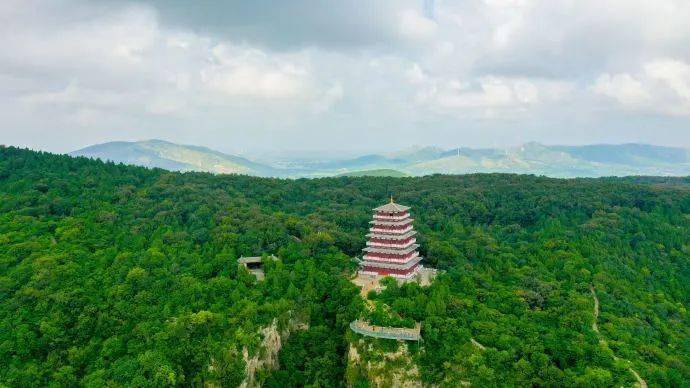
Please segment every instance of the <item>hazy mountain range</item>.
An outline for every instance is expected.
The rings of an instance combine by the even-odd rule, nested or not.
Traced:
[[[263,176],[290,177],[310,177],[340,175],[352,176],[373,175],[398,176],[436,174],[460,174],[482,172],[502,172],[543,175],[555,177],[587,177],[640,175],[683,176],[690,175],[690,151],[682,148],[638,144],[567,146],[557,146],[528,143],[518,147],[502,149],[489,148],[483,149],[462,148],[446,149],[435,147],[416,147],[388,154],[370,154],[354,158],[307,160],[302,156],[296,154],[293,159],[282,160],[278,165],[274,162],[253,161],[239,156],[226,154],[203,147],[176,144],[160,140],[149,140],[137,142],[113,142],[95,145],[72,152],[71,156],[84,156],[128,164],[182,171],[205,171],[215,173],[232,173]]]
[[[126,164],[160,168],[177,171],[199,171],[230,174],[241,174],[263,176],[280,176],[282,172],[269,166],[254,162],[244,158],[215,151],[205,147],[186,145],[181,145],[161,140],[147,140],[135,142],[110,142],[91,146],[69,153],[73,156],[83,156],[122,163]]]

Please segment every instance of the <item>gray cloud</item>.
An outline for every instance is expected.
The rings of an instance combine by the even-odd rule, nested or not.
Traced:
[[[682,57],[685,61],[690,59],[690,52],[686,49],[690,43],[690,34],[687,30],[687,21],[690,16],[690,2],[669,0],[657,2],[644,1],[614,0],[607,1],[583,0],[575,2],[549,1],[498,1],[491,14],[499,13],[501,20],[494,27],[491,39],[492,47],[477,60],[475,72],[536,77],[567,78],[578,80],[605,69],[620,68],[626,69],[639,62],[662,56]]]
[[[0,113],[5,121],[0,131],[0,142],[63,151],[109,140],[159,138],[204,145],[231,152],[288,148],[340,148],[371,150],[430,144],[445,146],[501,146],[535,140],[553,143],[625,142],[636,141],[690,146],[690,51],[690,31],[684,26],[690,15],[690,4],[674,0],[656,2],[613,0],[605,3],[586,0],[575,2],[525,0],[421,1],[238,1],[234,2],[136,1],[27,0],[2,2],[0,11]]]
[[[400,43],[400,37],[396,25],[399,10],[407,8],[420,8],[420,3],[415,0],[392,0],[370,1],[365,0],[337,1],[302,0],[292,1],[275,1],[267,0],[245,1],[200,1],[191,6],[189,1],[181,0],[145,0],[141,3],[150,5],[158,10],[163,23],[196,32],[267,47],[281,51],[313,46],[342,49],[376,46],[381,49],[388,45]]]

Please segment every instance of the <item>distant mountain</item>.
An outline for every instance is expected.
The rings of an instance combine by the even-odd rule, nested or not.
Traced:
[[[458,174],[480,172],[505,172],[542,175],[557,177],[588,177],[642,175],[681,176],[690,175],[690,151],[680,148],[647,145],[641,144],[567,146],[549,146],[536,143],[528,143],[518,147],[503,149],[472,149],[462,148],[449,151],[439,158],[419,163],[412,163],[398,169],[414,175],[423,175],[435,173]]]
[[[542,175],[556,177],[589,177],[643,175],[676,176],[690,175],[690,152],[682,148],[637,144],[569,146],[552,146],[531,142],[521,146],[503,149],[493,148],[482,149],[460,148],[445,150],[429,147],[382,155],[368,155],[368,161],[382,161],[382,164],[371,163],[367,165],[367,169],[394,169],[412,175],[485,173],[498,172]],[[339,167],[335,161],[330,163],[341,170],[350,166],[351,160],[345,160]]]
[[[385,155],[373,154],[369,154],[354,158],[341,160],[314,161],[310,162],[303,162],[305,168],[317,171],[336,172],[340,171],[345,172],[351,171],[353,170],[378,169],[403,165],[408,163],[408,159],[392,157]]]
[[[400,171],[391,169],[376,169],[374,170],[365,170],[353,171],[336,175],[338,176],[342,176],[357,177],[364,176],[387,177],[405,177],[409,175]]]
[[[404,160],[409,163],[412,162],[421,162],[439,158],[445,155],[448,151],[445,150],[439,147],[424,147],[414,146],[402,150],[390,153],[386,155],[389,158],[400,160]]]
[[[70,153],[74,156],[85,156],[129,164],[183,171],[204,171],[216,173],[234,173],[261,176],[290,177],[355,176],[369,175],[384,176],[411,176],[435,174],[458,174],[500,172],[565,177],[638,176],[690,176],[690,151],[682,148],[637,144],[610,145],[606,144],[578,146],[545,145],[533,142],[517,147],[503,149],[493,148],[477,149],[467,148],[443,149],[435,147],[415,147],[385,154],[369,154],[353,158],[337,160],[310,159],[298,153],[294,154],[294,159],[284,160],[278,168],[265,163],[257,163],[238,156],[229,155],[203,147],[176,144],[160,140],[150,140],[137,142],[112,142],[89,147]]]
[[[671,147],[656,146],[644,144],[623,144],[619,145],[596,145],[574,146],[551,146],[550,149],[566,152],[578,158],[593,162],[639,166],[645,167],[657,163],[688,163],[689,159],[689,153],[687,149]]]
[[[255,175],[260,176],[277,176],[282,175],[282,171],[266,165],[254,162],[241,157],[226,154],[203,147],[187,145],[180,145],[161,140],[148,140],[135,142],[112,142],[90,146],[70,153],[71,156],[82,156],[133,165],[162,168],[167,170],[184,171],[202,171],[215,173]]]

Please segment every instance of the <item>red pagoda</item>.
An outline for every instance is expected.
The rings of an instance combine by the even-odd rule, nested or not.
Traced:
[[[375,208],[369,234],[366,235],[368,239],[360,265],[359,273],[363,275],[390,276],[403,279],[413,278],[423,266],[419,264],[422,259],[417,250],[419,246],[416,241],[412,223],[409,212],[410,208],[393,202],[391,197],[391,203]]]

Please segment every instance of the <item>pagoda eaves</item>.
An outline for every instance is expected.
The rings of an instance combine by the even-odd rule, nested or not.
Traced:
[[[375,213],[371,222],[370,232],[366,235],[368,239],[367,246],[363,249],[364,255],[360,263],[360,273],[366,275],[389,276],[406,279],[414,277],[423,266],[419,264],[422,259],[419,255],[418,250],[419,246],[414,237],[416,233],[413,229],[413,220],[408,211],[410,207],[397,204],[391,198],[391,202],[373,209]]]

